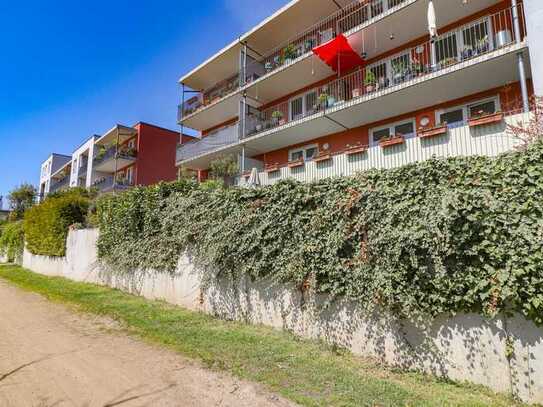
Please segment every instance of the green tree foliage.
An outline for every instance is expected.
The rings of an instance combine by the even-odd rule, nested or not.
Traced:
[[[85,224],[88,210],[92,200],[92,194],[85,190],[79,189],[75,189],[50,196],[41,203],[34,206],[25,213],[24,222],[24,229],[27,248],[31,253],[40,255],[53,256],[64,256],[66,248],[66,240],[68,232],[70,226],[76,224]]]
[[[23,218],[24,212],[30,208],[34,204],[37,194],[36,188],[33,185],[25,183],[12,190],[8,195],[8,199],[10,203],[10,208],[13,212],[9,215],[11,220],[19,220]]]
[[[334,178],[311,184],[302,184],[289,180],[261,189],[207,189],[184,183],[137,189],[98,201],[99,242],[98,247],[100,260],[112,270],[128,273],[144,269],[173,272],[181,253],[188,251],[209,280],[219,275],[235,278],[245,274],[255,279],[271,278],[275,281],[303,286],[312,280],[316,291],[357,301],[369,309],[378,306],[404,317],[426,317],[450,312],[473,311],[492,316],[502,311],[517,311],[541,325],[543,320],[543,142],[525,150],[492,158],[483,157],[435,159],[391,170],[374,170],[348,178]]]
[[[0,254],[7,256],[7,260],[10,262],[14,262],[21,258],[24,247],[24,235],[22,221],[17,221],[13,222],[5,222],[0,225]]]

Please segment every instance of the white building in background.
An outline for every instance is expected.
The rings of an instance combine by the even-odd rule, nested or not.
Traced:
[[[39,193],[39,199],[41,200],[51,192],[51,187],[54,183],[53,176],[56,172],[67,164],[71,161],[71,157],[66,155],[54,153],[49,156],[49,158],[42,163],[41,167]]]

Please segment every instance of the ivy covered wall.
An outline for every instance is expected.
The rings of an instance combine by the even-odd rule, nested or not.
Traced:
[[[402,317],[427,317],[452,312],[473,311],[492,316],[501,311],[518,311],[540,325],[543,321],[543,143],[538,143],[527,150],[494,158],[476,157],[432,160],[392,170],[372,171],[349,178],[335,178],[312,184],[300,184],[289,180],[261,189],[211,188],[186,182],[135,189],[119,195],[99,199],[97,216],[100,229],[97,252],[101,261],[112,272],[134,274],[136,270],[174,271],[180,254],[187,250],[208,278],[250,276],[254,279],[271,278],[279,282],[295,284],[302,290],[309,289],[351,299],[369,309],[375,306],[384,307]]]

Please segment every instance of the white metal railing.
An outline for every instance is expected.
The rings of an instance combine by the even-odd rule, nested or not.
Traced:
[[[374,19],[381,18],[386,12],[392,12],[411,0],[353,0],[351,3],[330,15],[276,47],[266,54],[255,59],[248,56],[246,66],[236,75],[221,81],[197,95],[192,97],[178,106],[178,123],[186,117],[236,91],[242,86],[291,63],[301,56],[312,53],[314,48],[331,40],[339,34],[347,32]]]
[[[236,124],[224,127],[213,132],[199,139],[178,145],[177,154],[176,159],[178,163],[203,154],[208,153],[239,141],[239,126],[236,122]]]
[[[295,123],[326,110],[340,107],[348,102],[352,102],[392,86],[406,83],[468,61],[503,47],[513,44],[515,40],[512,8],[508,8],[497,13],[488,15],[454,30],[444,33],[434,40],[423,43],[415,47],[406,49],[393,56],[376,61],[367,66],[324,85],[318,86],[288,100],[258,111],[252,110],[249,121],[255,124],[247,127],[245,137],[251,136],[290,123]],[[522,20],[520,37],[524,39],[526,31]]]
[[[277,166],[273,170],[259,171],[259,184],[264,185],[269,185],[286,178],[293,178],[302,182],[309,182],[335,176],[348,176],[375,168],[380,169],[390,169],[416,162],[424,161],[434,157],[448,157],[482,155],[487,156],[493,156],[513,150],[521,141],[507,132],[507,124],[515,125],[519,122],[527,123],[531,116],[530,112],[505,116],[503,120],[492,124],[474,127],[467,124],[447,129],[447,132],[430,138],[422,137],[418,134],[413,137],[406,138],[404,143],[390,147],[384,148],[380,146],[367,146],[355,154],[349,153],[348,149],[330,155],[329,159],[319,162],[312,160],[294,168],[285,165]],[[239,184],[243,185],[247,178],[242,176]]]

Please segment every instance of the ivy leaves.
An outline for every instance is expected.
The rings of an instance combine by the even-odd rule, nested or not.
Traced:
[[[313,184],[302,184],[289,180],[261,189],[208,189],[188,181],[136,189],[117,196],[101,199],[98,204],[98,217],[100,221],[99,256],[111,269],[130,273],[143,269],[174,272],[180,254],[188,251],[209,280],[221,275],[236,279],[241,275],[299,285],[311,278],[316,282],[316,291],[357,301],[370,309],[377,304],[405,317],[435,316],[445,312],[477,311],[492,316],[502,311],[515,309],[541,325],[543,317],[543,145],[539,143],[524,151],[494,158],[480,157],[431,160],[388,171],[373,170],[354,177],[329,179]]]

